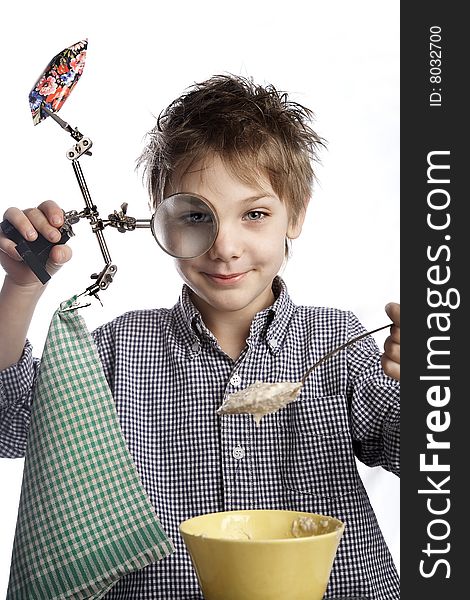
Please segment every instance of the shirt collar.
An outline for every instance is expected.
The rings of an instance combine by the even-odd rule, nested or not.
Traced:
[[[251,324],[247,343],[250,347],[264,340],[272,354],[279,352],[286,335],[291,320],[297,309],[288,293],[286,284],[280,276],[276,276],[273,281],[272,288],[275,298],[274,303],[256,314]],[[197,353],[199,341],[204,337],[216,343],[215,337],[205,325],[200,313],[193,303],[190,297],[190,288],[184,283],[179,300],[173,310],[176,322],[183,336],[185,342],[191,350],[191,353]]]
[[[281,348],[285,338],[291,320],[296,311],[296,307],[292,301],[288,293],[286,284],[279,275],[273,281],[272,289],[275,297],[274,303],[269,307],[256,314],[253,320],[250,329],[250,333],[246,343],[250,346],[262,342],[266,343],[269,349],[272,354],[277,354]]]

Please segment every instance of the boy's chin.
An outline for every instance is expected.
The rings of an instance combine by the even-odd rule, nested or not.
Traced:
[[[272,298],[265,294],[265,290],[237,287],[239,288],[213,289],[199,289],[192,288],[197,297],[196,304],[198,299],[209,308],[220,313],[222,312],[231,313],[239,311],[253,312],[252,316],[272,303]]]

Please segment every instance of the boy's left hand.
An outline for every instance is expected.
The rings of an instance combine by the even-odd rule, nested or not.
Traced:
[[[392,302],[386,305],[385,310],[387,314],[393,323],[390,330],[390,334],[386,339],[384,343],[384,352],[381,357],[381,362],[385,373],[396,380],[400,380],[400,304]]]

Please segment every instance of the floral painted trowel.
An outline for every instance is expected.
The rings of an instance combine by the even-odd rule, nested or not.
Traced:
[[[63,50],[52,59],[34,85],[29,95],[29,100],[34,126],[39,123],[52,113],[58,112],[83,73],[85,62],[88,40],[84,39]]]

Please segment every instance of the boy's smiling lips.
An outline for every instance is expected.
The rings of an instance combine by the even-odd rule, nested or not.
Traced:
[[[204,275],[212,281],[216,283],[224,285],[225,284],[238,283],[248,272],[243,272],[227,274],[202,272]]]

